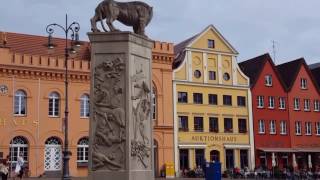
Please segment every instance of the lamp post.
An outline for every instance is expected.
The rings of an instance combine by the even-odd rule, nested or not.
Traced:
[[[65,34],[65,51],[64,55],[65,73],[65,99],[64,122],[64,139],[63,160],[63,170],[62,179],[66,180],[70,180],[69,167],[69,161],[71,154],[71,153],[68,148],[69,144],[68,139],[68,116],[69,112],[68,107],[68,63],[69,53],[76,53],[75,49],[80,47],[79,36],[80,24],[77,22],[73,22],[70,24],[68,24],[68,17],[66,13],[65,26],[62,26],[56,23],[50,24],[46,27],[46,30],[49,35],[48,38],[48,43],[47,45],[49,50],[54,48],[55,46],[52,41],[52,34],[54,33],[54,29],[52,28],[59,27]],[[71,34],[71,44],[69,48],[68,44],[68,37],[70,32]]]

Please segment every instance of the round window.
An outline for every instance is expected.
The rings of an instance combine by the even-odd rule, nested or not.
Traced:
[[[230,79],[230,75],[228,73],[224,73],[223,77],[225,81],[228,81]]]
[[[194,76],[197,78],[200,78],[201,76],[201,72],[199,70],[195,70],[194,72]]]

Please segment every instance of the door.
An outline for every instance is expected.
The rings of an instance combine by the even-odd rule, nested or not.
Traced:
[[[48,171],[57,171],[61,170],[61,146],[59,145],[46,145],[45,148],[45,170]]]

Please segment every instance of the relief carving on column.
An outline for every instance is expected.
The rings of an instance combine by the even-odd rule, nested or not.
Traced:
[[[93,121],[94,134],[92,146],[92,171],[101,170],[108,170],[112,171],[125,169],[125,146],[126,136],[125,129],[126,125],[125,120],[125,111],[123,107],[124,103],[124,78],[125,64],[120,57],[111,57],[104,61],[95,67],[94,75],[93,104]]]
[[[150,119],[151,108],[150,95],[151,92],[148,84],[148,80],[144,75],[142,66],[141,64],[141,69],[137,71],[131,78],[132,84],[132,94],[133,94],[131,98],[133,102],[132,110],[133,114],[133,130],[134,136],[131,142],[131,157],[137,157],[142,164],[145,169],[149,166],[147,164],[144,159],[150,157],[151,148],[149,147],[151,142],[146,133],[146,128],[150,128],[148,126]]]

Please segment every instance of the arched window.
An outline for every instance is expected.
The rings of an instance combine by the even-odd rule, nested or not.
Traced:
[[[156,120],[156,112],[157,114],[156,110],[157,106],[156,108],[157,98],[157,94],[156,89],[153,85],[152,92],[152,119],[155,120]]]
[[[80,163],[84,163],[88,162],[88,157],[89,143],[89,139],[87,137],[83,137],[85,138],[81,138],[78,142],[77,147],[77,162]]]
[[[89,96],[87,94],[83,94],[80,98],[80,117],[85,117],[85,118],[89,117]]]
[[[24,161],[28,162],[28,143],[27,139],[21,136],[16,136],[11,140],[9,150],[9,160],[14,163],[16,164],[18,155],[23,157]]]
[[[27,98],[26,94],[23,90],[19,90],[15,92],[14,101],[14,114],[17,115],[26,115],[26,110]]]
[[[49,116],[55,117],[59,116],[60,99],[60,97],[58,93],[54,92],[52,92],[51,94],[50,92],[49,99]]]
[[[216,150],[212,150],[210,153],[210,161],[216,161],[214,162],[219,161],[220,161],[220,152]]]
[[[61,145],[61,143],[60,139],[59,139],[55,137],[51,137],[47,139],[45,143],[47,145]]]

